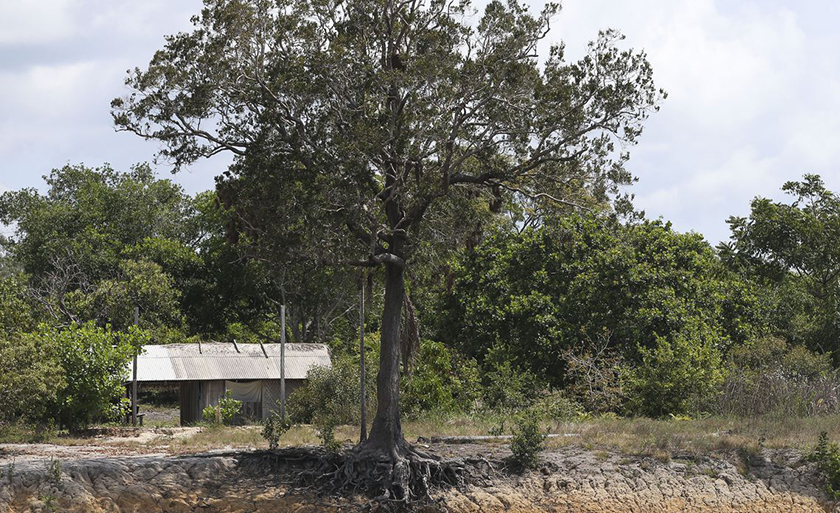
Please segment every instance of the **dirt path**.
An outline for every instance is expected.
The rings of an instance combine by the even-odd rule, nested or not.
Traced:
[[[506,450],[503,446],[469,445],[452,446],[433,445],[429,450],[443,457],[471,457],[464,487],[435,490],[434,502],[419,508],[424,511],[481,512],[503,511],[608,512],[641,511],[733,511],[746,512],[835,511],[819,488],[814,468],[793,451],[765,451],[746,460],[720,458],[658,460],[569,447],[546,453],[542,469],[521,476],[508,472],[504,465]],[[64,460],[26,459],[0,461],[0,513],[64,511],[73,512],[195,512],[355,511],[372,507],[364,498],[332,498],[293,486],[296,476],[313,465],[314,459],[300,458],[300,453],[257,451],[193,455],[180,457],[147,455],[81,456]]]

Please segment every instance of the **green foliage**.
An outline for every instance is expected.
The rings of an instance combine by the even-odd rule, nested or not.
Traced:
[[[21,275],[0,276],[0,337],[11,338],[18,333],[32,330],[35,326],[35,321],[32,312],[32,307],[26,299],[26,291],[25,276]]]
[[[731,345],[744,341],[753,334],[754,298],[745,291],[736,295],[737,275],[724,269],[710,246],[698,234],[678,234],[668,224],[656,221],[624,226],[604,216],[571,216],[554,221],[551,225],[516,233],[502,230],[485,239],[475,251],[464,255],[455,266],[453,286],[441,303],[435,332],[440,340],[451,343],[479,361],[488,373],[501,374],[499,381],[530,371],[537,379],[555,388],[573,384],[578,377],[569,374],[571,366],[570,352],[580,355],[600,353],[605,347],[632,366],[641,363],[645,351],[659,346],[659,338],[676,339],[679,333],[704,331],[710,347],[724,354]],[[605,373],[602,385],[614,389],[614,379]],[[505,364],[487,360],[509,361],[511,369],[493,368]]]
[[[273,450],[278,448],[281,436],[291,428],[291,424],[288,419],[284,420],[277,411],[272,413],[263,423],[263,429],[261,433],[262,437],[269,443],[269,448]]]
[[[725,371],[718,346],[719,339],[709,327],[700,325],[668,337],[656,337],[656,346],[650,349],[640,348],[641,362],[638,366],[630,368],[627,374],[628,409],[631,413],[656,417],[661,417],[671,414],[695,413],[700,404],[714,396],[725,377]]]
[[[60,362],[58,348],[53,344],[43,344],[41,338],[28,334],[7,339],[0,339],[0,360],[4,369],[0,374],[0,421],[10,422],[20,420],[27,422],[42,423],[53,413],[52,408],[59,403],[59,395],[67,386],[67,374]]]
[[[223,398],[222,396],[216,405],[208,405],[202,412],[202,419],[206,422],[212,424],[220,424],[228,426],[232,424],[235,417],[241,411],[242,405],[242,401],[231,398],[231,391],[227,390]]]
[[[498,411],[515,411],[530,405],[537,397],[542,387],[538,386],[536,377],[528,370],[514,368],[509,361],[505,361],[501,359],[496,359],[489,370],[484,373],[483,401],[486,408]]]
[[[474,360],[466,358],[439,342],[428,340],[422,340],[416,366],[411,375],[402,380],[400,392],[401,410],[409,415],[432,411],[451,413],[471,411],[481,392],[478,369]]]
[[[582,405],[570,398],[562,391],[553,391],[545,394],[536,401],[531,408],[538,418],[555,421],[567,421],[580,419],[586,417],[587,414]]]
[[[148,334],[136,328],[126,333],[117,332],[88,323],[84,325],[72,325],[63,329],[42,325],[35,332],[22,334],[10,341],[0,340],[0,358],[6,367],[0,378],[0,418],[19,419],[39,424],[55,421],[59,426],[73,430],[84,428],[96,419],[113,420],[114,406],[120,402],[129,359],[140,346],[148,341]]]
[[[836,318],[840,300],[840,196],[826,189],[819,175],[806,174],[801,182],[790,181],[781,188],[794,199],[789,202],[778,202],[763,198],[753,199],[749,217],[731,217],[728,221],[732,231],[732,243],[721,246],[721,252],[728,264],[763,286],[774,315],[772,321],[773,331],[796,345],[804,345],[813,350],[828,352],[840,350],[840,324]]]
[[[106,414],[112,404],[120,399],[124,390],[123,385],[127,376],[128,363],[131,357],[143,344],[148,343],[148,333],[133,328],[126,333],[116,332],[106,328],[99,328],[90,323],[79,326],[72,325],[64,330],[42,326],[35,335],[37,344],[46,347],[55,347],[59,365],[65,372],[66,386],[58,392],[56,409],[52,412],[61,426],[73,429],[86,427],[95,419]]]
[[[335,428],[336,424],[328,419],[323,419],[316,423],[316,425],[318,432],[318,436],[322,443],[322,446],[327,453],[333,454],[337,453],[341,448],[341,442],[335,438]]]
[[[829,497],[835,500],[840,499],[840,448],[837,443],[828,441],[828,436],[826,432],[822,432],[815,448],[806,458],[810,461],[816,462],[817,468],[823,478],[825,490]]]
[[[306,383],[292,392],[287,403],[288,412],[292,421],[296,423],[312,423],[327,422],[336,425],[360,423],[360,400],[359,365],[358,360],[350,357],[336,357],[332,363],[332,368],[316,367],[309,370]],[[374,411],[376,373],[372,362],[367,370],[368,412]]]
[[[62,470],[62,465],[61,460],[51,458],[47,470],[47,475],[49,480],[53,485],[57,485],[60,483],[63,471]]]
[[[534,411],[527,411],[519,415],[517,419],[510,445],[511,455],[510,461],[517,469],[531,469],[537,467],[540,461],[540,454],[544,449],[544,444],[545,436],[540,430],[539,421],[539,417]]]

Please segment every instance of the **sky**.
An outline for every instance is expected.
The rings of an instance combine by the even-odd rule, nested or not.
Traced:
[[[747,215],[754,196],[782,199],[781,185],[806,173],[821,173],[829,188],[840,191],[840,34],[833,27],[840,14],[840,3],[833,0],[761,1],[724,0],[565,0],[560,14],[553,20],[548,42],[565,41],[568,59],[579,58],[600,29],[615,28],[627,36],[624,45],[647,52],[657,85],[667,90],[669,97],[649,120],[639,144],[630,149],[629,169],[639,181],[627,190],[635,194],[635,205],[650,217],[670,220],[678,230],[700,232],[713,244],[730,237],[726,219],[731,215]],[[144,66],[164,41],[162,36],[190,29],[189,17],[201,10],[199,0],[0,0],[0,191],[29,187],[44,188],[43,174],[69,163],[97,166],[107,162],[121,171],[138,162],[151,161],[158,146],[131,134],[115,132],[110,115],[110,100],[127,92],[123,82],[127,69]],[[213,187],[213,177],[225,169],[230,159],[217,157],[171,177],[191,193]],[[169,176],[169,168],[164,164],[155,166],[160,176]],[[542,4],[531,0],[532,10],[539,10]]]

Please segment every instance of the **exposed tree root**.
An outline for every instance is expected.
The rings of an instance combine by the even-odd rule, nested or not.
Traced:
[[[345,455],[343,462],[334,475],[334,482],[339,490],[361,491],[378,499],[400,502],[411,502],[430,498],[430,486],[445,485],[455,486],[462,484],[461,475],[463,465],[459,462],[442,462],[438,459],[424,454],[405,443],[405,448],[394,457],[375,449],[361,446]]]
[[[435,486],[459,486],[464,484],[464,462],[460,460],[442,461],[436,456],[423,454],[406,442],[401,442],[395,450],[385,451],[378,447],[363,444],[343,454],[337,455],[323,455],[318,470],[301,472],[299,486],[318,489],[329,494],[343,495],[348,492],[361,493],[375,500],[396,506],[431,500],[431,488]]]

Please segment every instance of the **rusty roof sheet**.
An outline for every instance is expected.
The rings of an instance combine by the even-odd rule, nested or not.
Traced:
[[[144,346],[144,350],[138,357],[138,382],[238,379],[280,379],[280,344],[264,344],[265,354],[259,344],[207,343],[192,343],[186,344],[152,345]],[[285,378],[290,379],[304,379],[311,368],[317,366],[331,367],[330,355],[327,346],[320,344],[305,344],[287,343],[285,349]]]

